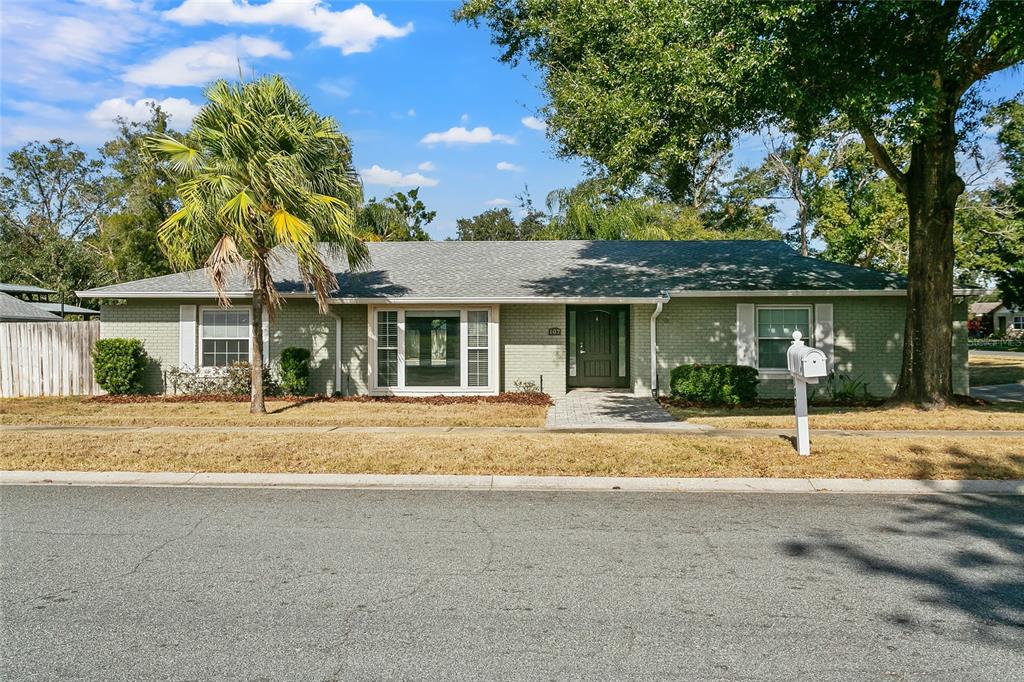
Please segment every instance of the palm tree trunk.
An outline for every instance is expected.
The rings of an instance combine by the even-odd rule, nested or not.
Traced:
[[[251,340],[252,344],[251,363],[251,395],[250,414],[266,414],[266,409],[264,399],[263,374],[264,354],[262,322],[264,306],[263,293],[254,287],[251,311]]]

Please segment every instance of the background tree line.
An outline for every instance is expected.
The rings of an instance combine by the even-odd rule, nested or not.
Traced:
[[[755,168],[742,166],[726,178],[732,152],[720,142],[701,149],[698,162],[685,170],[677,166],[672,173],[646,177],[631,187],[616,186],[607,176],[596,176],[570,188],[549,193],[542,210],[536,207],[527,189],[519,197],[519,209],[495,208],[456,222],[458,240],[601,239],[784,239],[803,254],[858,266],[907,273],[909,252],[909,218],[907,206],[894,182],[875,163],[869,151],[852,130],[823,130],[813,139],[771,130],[763,135],[767,155]],[[1012,100],[992,108],[983,119],[987,128],[997,131],[987,159],[978,147],[961,159],[968,188],[958,199],[954,230],[957,283],[964,286],[1001,286],[1008,300],[1024,301],[1013,278],[1021,271],[1024,257],[1024,104]],[[782,201],[793,205],[793,224],[780,226]],[[910,152],[904,147],[895,151],[895,160],[904,164]]]
[[[167,114],[154,105],[149,120],[139,123],[118,119],[116,135],[91,156],[68,140],[33,141],[10,153],[0,180],[0,281],[35,284],[70,295],[76,290],[166,274],[173,270],[158,237],[158,228],[180,207],[175,176],[147,150],[146,138],[163,135],[181,141],[187,136],[169,128]],[[416,188],[362,204],[357,214],[357,232],[365,241],[429,240],[426,227],[437,216],[424,205]]]

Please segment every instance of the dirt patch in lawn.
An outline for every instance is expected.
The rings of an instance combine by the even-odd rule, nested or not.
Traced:
[[[881,407],[868,408],[810,407],[810,428],[853,430],[1024,430],[1024,406],[1010,405],[991,406],[987,405],[964,405],[936,411]],[[720,428],[757,428],[788,429],[796,427],[793,408],[782,406],[738,408],[680,407],[666,405],[666,409],[678,420],[699,424],[705,424]]]
[[[41,424],[95,426],[439,426],[530,427],[543,426],[548,408],[545,404],[524,404],[494,401],[443,401],[438,404],[424,401],[339,400],[321,401],[267,400],[268,415],[249,415],[247,401],[170,401],[112,402],[74,398],[0,399],[0,424]]]
[[[887,439],[864,437],[814,437],[812,457],[798,457],[787,439],[767,437],[738,438],[667,435],[572,434],[462,434],[458,435],[354,434],[249,435],[241,434],[73,434],[7,432],[0,444],[0,468],[11,470],[80,470],[435,474],[480,474],[716,477],[758,476],[763,477],[953,478],[1024,479],[1024,438],[953,438]]]
[[[1024,381],[1024,357],[1016,358],[993,356],[982,356],[972,355],[969,361],[970,383],[971,387],[1014,383]]]

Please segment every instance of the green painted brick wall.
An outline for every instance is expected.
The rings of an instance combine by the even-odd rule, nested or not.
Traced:
[[[562,396],[566,393],[565,306],[560,304],[524,304],[520,305],[501,305],[499,315],[501,370],[501,391],[515,390],[515,380],[528,381],[543,385],[543,390],[553,396]],[[549,336],[549,328],[558,328],[561,333],[557,336]]]
[[[831,297],[823,299],[803,298],[744,298],[746,303],[833,303],[836,369],[867,382],[870,394],[887,397],[895,385],[901,361],[904,303],[899,297]],[[336,319],[321,315],[312,301],[288,300],[271,323],[269,356],[272,363],[277,361],[283,348],[290,346],[306,347],[311,353],[311,392],[358,394],[367,392],[367,305],[334,305],[330,311],[342,319],[342,385],[335,385]],[[544,389],[555,397],[565,394],[565,305],[555,304],[501,305],[500,334],[501,390],[512,390],[516,380],[540,383],[543,376]],[[735,363],[736,298],[674,299],[667,303],[658,320],[658,376],[660,393],[668,394],[670,369],[684,363]],[[121,305],[101,306],[102,337],[141,338],[152,361],[146,372],[146,391],[164,391],[163,371],[178,365],[179,304],[216,305],[214,300],[133,300]],[[654,305],[633,305],[630,316],[630,367],[633,391],[644,394],[650,390],[649,323]],[[966,303],[958,302],[955,307],[954,388],[957,393],[968,393],[966,326]],[[762,379],[760,394],[765,397],[788,397],[793,393],[789,378]],[[561,335],[549,336],[549,328],[561,329]]]
[[[119,305],[101,305],[101,338],[135,338],[141,340],[150,359],[145,375],[145,391],[152,393],[164,392],[163,371],[179,364],[179,304],[186,301],[160,299],[156,300],[132,300]],[[204,303],[214,304],[212,300]]]
[[[321,315],[313,301],[286,299],[270,324],[268,357],[272,366],[277,363],[284,348],[293,346],[307,349],[311,353],[310,392],[329,394],[339,390],[347,394],[364,393],[366,384],[366,305],[332,305],[332,312],[342,318],[342,356],[347,360],[342,367],[342,388],[336,387],[334,361],[337,335],[336,318]],[[156,393],[166,390],[164,372],[179,365],[179,306],[183,304],[202,306],[216,305],[216,300],[176,299],[133,299],[123,304],[101,306],[101,334],[104,338],[119,337],[141,339],[151,360],[145,378],[145,391]],[[236,305],[247,305],[248,301],[239,300]]]
[[[682,364],[736,363],[736,303],[752,303],[756,305],[832,303],[835,367],[841,373],[866,382],[869,394],[887,398],[895,387],[902,363],[902,345],[904,329],[905,302],[902,297],[852,297],[736,298],[675,298],[667,304],[658,319],[659,377],[660,392],[668,394],[670,369]],[[954,390],[958,393],[968,393],[966,325],[966,303],[957,303],[954,309],[955,328],[954,345]],[[762,376],[758,394],[764,397],[791,397],[793,388],[790,378]],[[633,366],[639,366],[644,359],[637,357]],[[634,344],[635,352],[640,352],[639,344]],[[644,381],[637,376],[636,383]]]

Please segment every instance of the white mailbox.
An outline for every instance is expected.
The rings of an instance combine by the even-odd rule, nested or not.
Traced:
[[[821,350],[806,346],[802,340],[802,332],[794,331],[792,344],[787,352],[788,369],[794,379],[796,418],[797,416],[797,445],[798,453],[805,456],[810,454],[808,413],[807,384],[817,384],[820,377],[826,377],[828,372],[826,355]]]
[[[787,351],[788,369],[795,379],[812,380],[807,383],[817,383],[817,378],[827,377],[827,367],[826,356],[820,349],[809,347],[803,344],[800,332],[794,332],[794,342]]]

